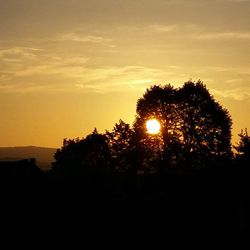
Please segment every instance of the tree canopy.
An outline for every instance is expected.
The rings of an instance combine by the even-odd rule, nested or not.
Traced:
[[[79,177],[89,174],[93,175],[105,171],[109,164],[110,158],[110,153],[108,143],[106,136],[98,133],[96,128],[92,133],[85,138],[79,139],[80,138],[72,139],[64,139],[62,149],[58,149],[54,157],[56,161],[53,167],[53,171],[56,171],[60,177]]]
[[[135,129],[141,141],[147,145],[147,141],[150,136],[145,133],[145,122],[149,119],[153,117],[160,121],[162,128],[161,133],[158,137],[162,138],[162,158],[170,165],[178,165],[183,164],[187,166],[201,166],[205,164],[209,161],[224,157],[229,157],[231,154],[231,128],[232,122],[228,111],[221,106],[218,102],[216,102],[205,86],[201,81],[195,82],[188,81],[182,87],[177,89],[170,85],[160,86],[153,86],[149,89],[147,89],[143,97],[138,100],[137,105],[137,115],[135,123]],[[160,140],[156,141],[159,145]]]

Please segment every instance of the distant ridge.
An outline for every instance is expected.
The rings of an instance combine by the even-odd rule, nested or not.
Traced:
[[[0,147],[0,160],[11,161],[25,159],[31,158],[35,158],[37,166],[44,170],[48,170],[51,168],[51,164],[54,160],[54,155],[57,149],[55,148],[40,147],[32,146],[19,146],[15,147]]]

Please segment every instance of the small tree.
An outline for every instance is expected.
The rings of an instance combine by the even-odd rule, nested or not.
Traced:
[[[133,164],[131,160],[131,154],[133,146],[132,145],[132,140],[134,135],[134,131],[130,128],[130,125],[119,119],[119,123],[116,123],[112,131],[111,132],[107,131],[106,132],[106,137],[107,137],[111,155],[111,164],[114,169],[119,172],[125,172],[130,168],[131,168]]]
[[[96,129],[92,132],[93,133],[82,139],[77,138],[77,139],[70,140],[64,139],[63,144],[61,148],[57,150],[54,157],[56,161],[53,166],[52,170],[55,175],[68,178],[69,177],[80,178],[86,175],[100,174],[108,168],[110,160],[110,153],[107,138],[106,136],[98,133]]]
[[[245,131],[241,130],[241,133],[239,134],[240,140],[238,145],[234,147],[237,151],[236,158],[245,163],[250,163],[250,135],[249,137],[248,133],[246,128]]]

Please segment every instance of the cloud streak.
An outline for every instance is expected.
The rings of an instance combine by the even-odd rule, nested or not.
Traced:
[[[149,30],[153,30],[151,31],[156,32],[163,33],[170,32],[178,30],[178,25],[150,25],[149,28]]]
[[[37,48],[25,47],[21,47],[15,46],[17,47],[13,47],[6,49],[1,49],[0,52],[0,58],[4,58],[12,56],[20,57],[20,56],[32,58],[37,56],[36,55],[35,52],[43,51],[43,49]]]
[[[51,56],[44,54],[37,56],[35,54],[31,56],[35,58],[31,61],[25,59],[20,55],[30,56],[30,53],[26,49],[10,48],[11,49],[2,50],[2,57],[6,57],[6,53],[17,56],[13,59],[18,59],[18,64],[14,64],[4,61],[4,58],[0,58],[0,63],[3,66],[7,63],[7,67],[1,67],[0,70],[0,92],[23,92],[56,91],[75,91],[100,92],[104,93],[132,88],[141,88],[151,81],[158,79],[162,74],[162,70],[134,65],[117,67],[119,66],[101,66],[97,67],[90,64],[88,57],[74,56],[56,56]]]
[[[211,92],[215,94],[216,95],[220,96],[224,98],[228,98],[233,99],[237,101],[241,101],[248,100],[250,99],[250,88],[239,88],[235,87],[234,89],[227,89],[221,90],[215,89],[211,89]]]
[[[210,33],[198,34],[193,37],[199,40],[250,40],[250,32],[213,32],[215,33]]]
[[[69,33],[66,33],[59,36],[60,37],[54,40],[59,41],[63,41],[80,42],[87,43],[102,44],[106,45],[111,43],[113,40],[114,39],[106,38],[101,36],[87,35],[80,34],[73,32]]]

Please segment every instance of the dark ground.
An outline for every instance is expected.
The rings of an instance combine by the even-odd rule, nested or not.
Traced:
[[[163,175],[140,176],[111,174],[95,175],[78,178],[57,179],[49,174],[38,170],[28,173],[1,173],[0,185],[1,205],[1,216],[3,220],[16,221],[20,220],[24,223],[30,220],[35,223],[51,223],[57,226],[65,223],[76,222],[83,226],[92,225],[98,225],[104,228],[111,225],[118,228],[126,225],[134,229],[142,230],[162,227],[168,229],[200,230],[204,229],[215,230],[242,230],[249,229],[250,204],[249,199],[249,170],[245,167],[224,166],[217,168],[212,168],[208,170],[184,171],[171,170]]]

